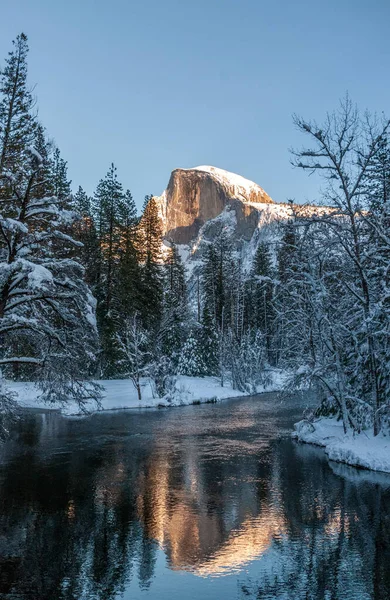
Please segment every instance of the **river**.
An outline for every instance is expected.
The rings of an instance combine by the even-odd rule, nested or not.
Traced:
[[[81,419],[66,419],[55,413],[29,414],[18,425],[10,441],[1,447],[0,488],[0,598],[18,600],[92,600],[132,599],[179,600],[298,599],[355,600],[390,599],[390,477],[327,462],[323,450],[291,441],[290,431],[309,399],[298,398],[283,402],[275,393],[214,404],[178,408],[104,413]]]

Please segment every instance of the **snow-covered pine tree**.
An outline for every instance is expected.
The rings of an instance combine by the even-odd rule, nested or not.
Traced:
[[[240,340],[244,332],[245,306],[246,297],[245,294],[245,278],[242,266],[242,262],[240,258],[233,260],[233,255],[232,258],[231,263],[225,278],[225,285],[226,293],[229,309],[229,319],[225,326],[230,325],[237,339]]]
[[[170,244],[164,267],[164,286],[163,313],[160,331],[162,353],[170,358],[174,368],[177,367],[182,347],[184,343],[188,321],[187,294],[184,267],[176,246],[172,241]]]
[[[49,149],[42,137],[42,128],[38,128],[31,114],[32,102],[26,83],[27,71],[26,59],[28,39],[22,34],[17,40],[1,76],[0,119],[1,125],[0,224],[0,366],[7,373],[10,367],[17,365],[34,371],[34,376],[49,401],[67,401],[72,397],[82,405],[92,397],[98,398],[97,388],[87,382],[95,356],[97,341],[94,311],[95,302],[83,279],[83,269],[76,260],[63,257],[77,242],[64,231],[75,215],[64,208],[62,201],[51,193],[53,183],[50,179],[44,184],[41,172],[50,156],[41,156],[36,147]]]
[[[234,294],[235,272],[235,262],[233,259],[233,246],[229,231],[222,229],[220,233],[209,245],[206,251],[202,272],[203,306],[207,305],[208,309],[214,320],[218,329],[222,328],[222,320],[226,328],[230,324],[233,318],[234,300],[231,296]]]
[[[222,343],[218,334],[215,323],[207,305],[205,305],[202,316],[201,327],[199,334],[199,347],[198,352],[200,353],[202,364],[203,364],[204,374],[217,376],[220,371],[220,343]]]
[[[201,344],[201,338],[198,329],[193,329],[189,334],[183,346],[178,365],[178,374],[183,375],[197,377],[203,377],[207,372],[207,367],[204,362]]]
[[[262,333],[266,341],[268,360],[273,362],[272,341],[275,317],[274,300],[275,272],[272,263],[272,259],[270,249],[264,242],[260,242],[257,248],[247,284],[248,302],[249,306],[247,309],[249,313],[245,320],[248,325],[251,329],[258,330]]]
[[[180,306],[186,303],[187,297],[185,274],[184,267],[175,242],[169,241],[169,248],[165,262],[165,287],[166,303],[169,305]]]
[[[297,312],[300,308],[300,302],[301,298],[299,289],[301,278],[302,265],[300,265],[298,228],[293,211],[291,217],[287,222],[280,225],[282,233],[277,256],[278,265],[277,276],[279,283],[276,289],[273,303],[276,315],[275,320],[274,354],[276,361],[287,367],[290,359],[298,355],[298,347],[300,339],[300,325],[296,318]]]
[[[217,287],[217,281],[219,270],[218,258],[214,244],[210,243],[207,247],[201,273],[202,285],[202,302],[203,306],[207,306],[207,308],[212,317],[215,324],[218,322],[218,316],[220,309],[221,300],[218,296],[220,291]]]

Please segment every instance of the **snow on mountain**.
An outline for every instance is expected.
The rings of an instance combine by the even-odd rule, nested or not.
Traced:
[[[175,169],[171,174],[167,188],[160,197],[156,198],[160,212],[164,235],[177,243],[187,244],[194,240],[204,224],[220,215],[229,206],[235,206],[238,222],[242,225],[247,221],[252,221],[250,215],[255,212],[250,205],[265,204],[273,204],[273,201],[263,189],[255,183],[237,175],[211,166],[201,166],[190,169]]]
[[[223,231],[229,235],[246,272],[250,270],[253,257],[260,242],[266,242],[275,256],[281,233],[280,224],[291,218],[291,206],[287,203],[277,203],[256,183],[238,175],[213,166],[205,165],[187,169],[175,169],[171,174],[167,188],[157,200],[165,239],[177,243],[184,260],[189,280],[199,272],[206,247]],[[330,210],[323,207],[306,206],[301,208],[308,214]]]
[[[218,182],[226,188],[227,192],[232,194],[233,197],[241,199],[245,202],[248,202],[254,192],[258,195],[262,196],[267,199],[267,202],[272,202],[272,200],[258,184],[239,175],[213,166],[199,166],[192,169],[184,169],[189,171],[193,170],[208,173],[214,177]]]

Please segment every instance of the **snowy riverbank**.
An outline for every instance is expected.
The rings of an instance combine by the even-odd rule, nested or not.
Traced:
[[[390,473],[390,438],[383,435],[373,436],[372,432],[368,431],[358,434],[344,434],[342,422],[332,418],[322,418],[313,422],[301,421],[295,425],[295,430],[292,436],[299,441],[324,447],[327,455],[330,460],[361,468]]]
[[[243,397],[249,395],[232,388],[229,381],[222,387],[218,378],[212,377],[193,377],[181,376],[177,378],[175,398],[169,402],[163,398],[154,397],[152,387],[146,378],[142,383],[142,401],[138,400],[137,393],[131,381],[126,379],[120,380],[102,380],[97,382],[103,387],[103,396],[100,409],[92,402],[86,407],[90,413],[98,411],[133,409],[140,408],[151,408],[161,406],[167,407],[193,404],[225,399],[235,397]],[[17,399],[21,407],[31,409],[60,410],[63,415],[81,415],[79,407],[73,401],[64,406],[46,403],[40,399],[40,392],[33,383],[21,382],[9,382],[8,387],[17,394]],[[284,375],[278,371],[273,371],[270,384],[266,386],[258,386],[257,393],[281,390]]]

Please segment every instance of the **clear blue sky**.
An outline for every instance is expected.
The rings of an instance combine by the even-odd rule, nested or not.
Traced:
[[[40,117],[67,161],[74,188],[80,184],[90,193],[113,161],[117,165],[119,179],[131,190],[139,206],[146,193],[161,194],[173,168],[209,164],[233,171],[256,181],[277,201],[292,197],[298,201],[315,200],[318,182],[289,167],[288,147],[302,143],[291,121],[292,112],[321,119],[327,110],[332,110],[346,90],[362,108],[390,114],[390,0],[161,0],[2,0],[0,15],[0,58],[5,57],[13,38],[23,30],[30,38],[30,83],[36,85]]]

